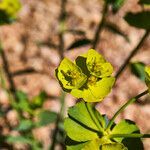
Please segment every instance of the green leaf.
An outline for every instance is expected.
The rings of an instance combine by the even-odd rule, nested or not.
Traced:
[[[94,131],[92,131],[88,128],[76,120],[75,120],[71,118],[66,118],[64,122],[64,126],[68,136],[69,137],[73,140],[80,142],[82,142],[95,139],[98,138],[98,133]]]
[[[139,4],[143,4],[150,5],[150,0],[139,0]]]
[[[97,139],[93,140],[86,144],[82,149],[83,150],[99,150],[100,148],[100,143],[101,145],[100,139]]]
[[[140,131],[139,130],[137,126],[136,127],[135,123],[129,120],[123,120],[115,126],[112,130],[111,134],[130,134],[136,132]],[[125,138],[114,138],[115,141],[120,142]]]
[[[83,143],[81,143],[74,145],[67,146],[67,150],[80,150],[85,146],[87,142]]]
[[[100,150],[128,150],[123,144],[119,143],[108,143],[110,144],[105,144],[101,146]],[[98,149],[97,148],[97,150],[98,150]]]
[[[28,100],[28,98],[27,94],[22,91],[18,91],[20,90],[16,91],[16,95],[19,100],[20,101],[24,100]]]
[[[112,32],[121,36],[128,42],[129,42],[129,39],[127,35],[122,31],[121,31],[117,25],[113,23],[109,22],[105,22],[104,27]]]
[[[54,112],[49,111],[47,110],[43,110],[45,111],[41,111],[38,116],[39,120],[39,122],[37,124],[38,128],[40,126],[45,126],[56,121],[57,117],[57,114]]]
[[[24,131],[31,130],[34,125],[34,123],[30,120],[21,120],[21,121],[17,129],[17,130],[22,131]]]
[[[110,76],[112,74],[113,70],[113,68],[111,64],[105,61],[105,60],[102,55],[99,54],[99,53],[92,49],[90,49],[87,54],[87,58],[86,63],[87,67],[91,74],[97,77],[103,78],[104,77]]]
[[[19,143],[28,144],[32,144],[32,143],[31,139],[21,136],[8,136],[6,140],[7,140],[8,143]]]
[[[145,81],[145,71],[144,73],[145,64],[141,62],[135,62],[130,64],[130,68],[133,74],[143,81]]]
[[[84,39],[86,38],[82,39],[76,41],[70,45],[67,49],[68,50],[81,47],[81,46],[85,46],[91,44],[93,42],[89,39]]]
[[[30,104],[28,100],[27,94],[25,94],[25,93],[21,91],[17,91],[16,94],[17,98],[19,101],[20,102],[14,103],[14,105],[16,108],[21,110],[22,111],[27,112],[31,114],[33,114],[33,110],[31,109]]]
[[[130,12],[126,14],[125,18],[124,16],[125,19],[128,23],[129,24],[132,26],[139,28],[146,29],[146,30],[150,29],[150,18],[149,20],[150,16],[150,11],[142,11],[144,12],[132,13]]]
[[[78,142],[71,139],[67,136],[65,141],[65,145],[68,145],[66,146],[67,150],[80,150],[89,142]]]
[[[118,11],[123,5],[125,1],[126,0],[115,0],[112,6],[113,6],[112,9],[114,13],[118,12]]]
[[[112,9],[113,13],[117,13],[118,11],[123,5],[125,1],[126,0],[105,0],[106,2],[107,3],[111,5],[112,5]]]
[[[80,68],[68,59],[66,58],[64,58],[60,64],[58,68],[57,70],[56,68],[56,76],[62,86],[62,87],[66,92],[66,90],[70,90],[75,88],[79,88],[86,82],[87,78],[85,74],[83,74]]]
[[[97,102],[103,100],[106,95],[108,95],[109,91],[110,92],[113,85],[115,81],[115,78],[111,77],[107,77],[109,78],[103,78],[94,84],[92,85],[88,85],[88,87],[77,89],[73,89],[71,92],[72,95],[78,98],[83,98],[85,101],[90,102]]]
[[[39,95],[35,96],[31,101],[31,104],[30,104],[33,110],[34,109],[42,107],[43,103],[46,98],[46,94],[43,90]]]
[[[82,101],[78,103],[73,107],[69,108],[68,113],[68,115],[72,118],[85,125],[85,126],[97,131],[99,131],[99,130],[95,123],[91,117],[91,116],[86,106],[84,101]],[[94,113],[98,113],[99,114],[99,112],[97,112],[97,110],[89,104]],[[102,120],[100,120],[101,124],[104,122],[103,118],[99,118]]]

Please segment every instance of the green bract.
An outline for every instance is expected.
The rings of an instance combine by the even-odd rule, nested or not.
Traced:
[[[75,63],[72,62],[66,58],[63,59],[59,66],[56,70],[56,76],[65,92],[69,92],[74,96],[77,98],[82,98],[86,101],[88,102],[92,102],[101,101],[110,91],[114,83],[115,79],[115,78],[111,76],[113,69],[112,65],[103,58],[99,53],[92,49],[90,49],[87,53],[80,56],[76,58]]]
[[[149,93],[150,91],[150,66],[146,66],[145,69],[145,74],[146,76],[145,81],[149,89]]]
[[[17,12],[18,12],[21,7],[21,4],[19,0],[0,0],[0,24],[8,23],[15,19],[16,17]]]

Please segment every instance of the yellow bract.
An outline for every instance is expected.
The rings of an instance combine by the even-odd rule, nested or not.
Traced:
[[[86,62],[88,70],[90,71],[92,75],[96,76],[101,78],[106,77],[111,75],[113,71],[113,68],[111,64],[107,62],[106,61],[99,53],[92,49],[90,49],[87,54],[87,58]]]
[[[64,58],[58,68],[56,72],[56,75],[61,84],[62,84],[63,88],[68,90],[70,89],[79,88],[85,83],[87,78],[85,74],[82,73],[81,69],[68,59],[66,58]]]

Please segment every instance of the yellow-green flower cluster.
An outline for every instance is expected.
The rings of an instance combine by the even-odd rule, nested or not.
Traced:
[[[65,91],[70,93],[77,98],[83,98],[85,101],[90,102],[94,102],[101,101],[110,91],[114,83],[115,79],[115,78],[111,76],[113,69],[112,65],[103,58],[99,53],[92,49],[90,49],[87,53],[77,57],[74,63],[68,59],[66,58],[63,59],[59,66],[56,70],[56,76],[59,81],[60,84],[64,90]]]

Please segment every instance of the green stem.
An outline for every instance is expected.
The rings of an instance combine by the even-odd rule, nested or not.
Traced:
[[[148,92],[148,90],[147,90],[143,92],[133,98],[129,99],[119,110],[115,113],[113,117],[108,124],[107,128],[105,129],[108,130],[109,130],[114,122],[115,118],[123,111],[124,111],[124,110],[126,107],[134,102],[139,98],[147,94]]]
[[[59,45],[58,49],[60,58],[61,61],[64,57],[64,25],[66,17],[66,8],[67,0],[61,0],[61,8],[60,12],[59,21],[61,28],[59,32]],[[50,147],[50,150],[54,150],[55,148],[55,147],[57,140],[57,135],[59,131],[59,124],[61,121],[63,117],[64,108],[65,104],[65,97],[63,93],[61,104],[61,108],[59,113],[58,114],[56,122],[55,121],[56,126],[54,130],[53,136],[52,139],[52,143]],[[62,148],[63,150],[63,147]]]
[[[99,40],[101,31],[102,31],[105,21],[107,13],[108,7],[108,3],[105,3],[104,9],[103,10],[103,14],[102,18],[99,23],[94,36],[92,44],[92,48],[95,49]]]
[[[55,148],[56,143],[57,139],[57,135],[59,130],[59,124],[63,117],[65,104],[65,94],[66,93],[62,92],[62,95],[60,99],[61,99],[61,108],[59,114],[58,112],[56,123],[55,122],[56,126],[55,129],[53,133],[52,139],[52,143],[50,149],[50,150],[54,150]]]
[[[9,83],[10,89],[11,93],[12,91],[13,96],[18,103],[18,99],[16,95],[16,87],[14,82],[13,79],[11,72],[10,72],[8,60],[6,56],[5,52],[2,46],[1,41],[0,42],[0,53],[2,60],[3,64],[3,68],[5,72]]]
[[[86,102],[85,103],[86,107],[92,119],[96,125],[100,132],[103,132],[104,130],[99,123],[99,122],[94,113],[90,104]]]
[[[115,138],[122,138],[120,137],[129,138],[150,138],[150,134],[142,134],[135,133],[131,134],[112,134],[108,137],[112,139]]]
[[[131,52],[125,61],[121,66],[117,72],[115,76],[116,79],[120,76],[123,71],[127,66],[132,57],[136,54],[143,44],[146,38],[148,37],[150,30],[147,30],[137,45]]]

